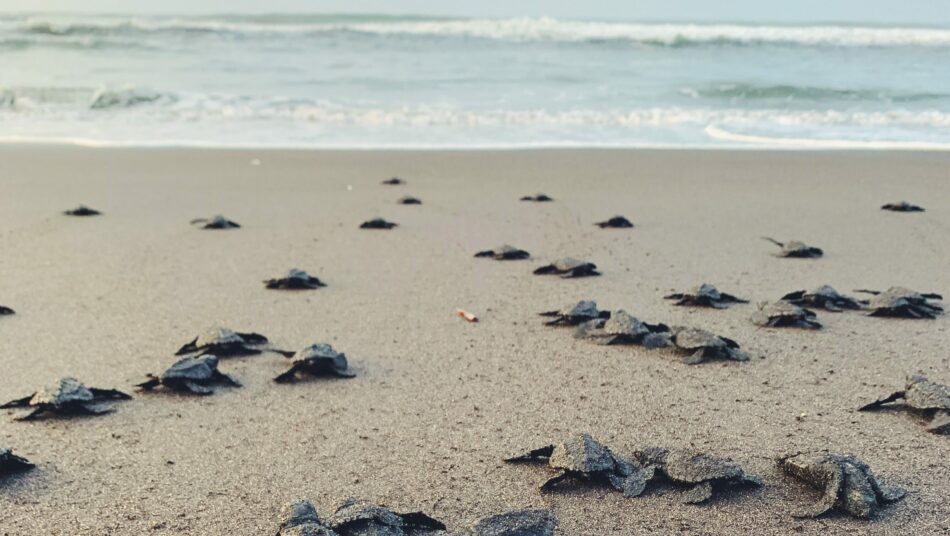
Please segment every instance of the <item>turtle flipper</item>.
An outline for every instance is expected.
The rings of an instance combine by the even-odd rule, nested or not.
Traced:
[[[547,446],[532,450],[522,455],[504,459],[503,461],[507,463],[528,463],[548,460],[555,449],[554,445],[549,445]]]
[[[184,382],[184,386],[187,390],[193,394],[200,395],[204,396],[213,394],[213,389],[203,385],[198,384],[194,382]]]
[[[2,405],[0,405],[0,409],[12,408],[19,407],[24,407],[28,406],[30,401],[33,397],[35,393],[20,399],[16,399],[6,403]]]
[[[95,416],[107,414],[113,412],[114,410],[106,408],[101,409],[83,404],[79,404],[74,406],[75,407],[70,408],[70,412],[81,415]]]
[[[274,381],[278,383],[288,383],[293,382],[296,378],[296,374],[299,368],[296,364],[289,369],[283,373],[274,378],[273,382]]]
[[[38,407],[28,414],[24,416],[16,418],[15,420],[20,421],[28,421],[37,420],[44,414],[49,410],[45,407]]]
[[[938,411],[930,422],[926,427],[926,431],[937,434],[950,434],[950,412],[946,411]]]
[[[397,514],[399,518],[401,518],[404,524],[411,529],[437,530],[442,531],[446,530],[446,526],[441,522],[422,512],[411,512],[409,513]]]
[[[610,478],[611,485],[623,493],[625,497],[631,498],[640,496],[644,491],[649,481],[652,480],[655,474],[655,468],[650,466],[641,470],[637,470],[625,477],[612,475]]]
[[[549,479],[540,485],[540,492],[543,493],[550,491],[560,482],[567,479],[572,476],[570,472],[564,471]]]
[[[152,375],[148,375],[149,379],[146,381],[135,385],[138,389],[149,391],[161,385],[160,379]]]
[[[96,398],[105,399],[112,399],[125,400],[130,399],[133,397],[119,390],[111,389],[106,389],[91,388],[89,389]]]
[[[196,338],[182,346],[176,353],[176,355],[180,355],[197,352],[197,336]]]
[[[344,371],[334,370],[331,372],[336,376],[341,378],[348,379],[355,378],[356,374],[352,372],[348,371]]]
[[[859,408],[858,407],[858,411],[870,411],[875,410],[880,408],[884,405],[894,402],[905,397],[905,391],[897,391],[887,397],[865,405]]]
[[[241,383],[228,374],[223,373],[219,371],[215,371],[215,379],[221,382],[234,387],[242,387]]]
[[[827,482],[822,496],[819,501],[811,507],[799,512],[793,514],[793,517],[802,518],[813,518],[818,517],[826,513],[832,509],[837,501],[844,483],[844,476],[841,468],[836,466],[829,468],[833,471],[831,479]]]
[[[697,484],[683,495],[683,502],[687,504],[699,504],[705,502],[711,498],[713,494],[713,487],[712,482],[706,481]]]

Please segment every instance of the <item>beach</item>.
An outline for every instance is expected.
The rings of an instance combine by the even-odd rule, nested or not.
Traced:
[[[559,517],[559,534],[942,534],[950,532],[950,444],[904,412],[858,413],[855,408],[904,387],[906,375],[920,372],[941,383],[950,382],[948,318],[914,321],[818,311],[823,330],[765,329],[748,321],[756,301],[775,300],[788,292],[830,284],[843,293],[896,286],[949,294],[950,153],[882,151],[582,150],[420,151],[121,149],[9,145],[0,148],[0,302],[18,313],[0,320],[0,402],[25,396],[65,374],[91,385],[135,394],[105,417],[14,422],[14,412],[0,412],[0,443],[37,464],[36,470],[5,480],[0,490],[0,534],[275,534],[282,505],[305,497],[326,513],[343,497],[356,496],[403,511],[421,510],[458,529],[486,515],[524,507],[549,507]],[[607,487],[576,485],[542,496],[537,487],[550,473],[543,467],[506,465],[501,459],[586,431],[621,453],[641,446],[690,447],[733,459],[766,482],[762,488],[720,494],[706,506],[681,504],[679,487],[661,485],[632,500]],[[214,324],[264,334],[279,348],[294,350],[323,341],[346,353],[357,378],[278,385],[270,380],[288,367],[277,354],[223,359],[220,367],[244,385],[206,397],[135,393],[132,386],[173,363],[178,348]],[[539,314],[583,299],[654,322],[701,327],[738,341],[752,360],[684,365],[668,350],[602,346],[574,338],[570,328],[545,327]],[[780,474],[777,455],[824,450],[855,453],[889,484],[906,488],[908,496],[868,522],[837,514],[813,520],[790,517],[816,500],[818,493]],[[721,310],[674,306],[662,296],[706,282],[754,302]],[[573,279],[533,276],[532,269],[566,255],[596,262],[602,277]],[[262,282],[292,268],[305,269],[329,285],[313,292],[266,291]],[[780,259],[763,235],[823,247],[823,259]],[[531,252],[531,260],[504,262],[472,258],[475,252],[507,243]],[[238,221],[240,230],[200,231],[189,220],[217,214]],[[920,214],[884,213],[879,206],[904,199],[927,208]],[[592,224],[620,213],[631,219],[634,229],[599,229]],[[60,214],[82,202],[103,212],[99,218],[70,218]],[[391,231],[360,230],[360,223],[377,216],[400,224]],[[540,191],[554,198],[550,204],[518,201]],[[396,204],[404,194],[422,199],[420,207]],[[456,317],[458,307],[478,315],[478,324]],[[379,184],[393,175],[408,181],[399,187]]]

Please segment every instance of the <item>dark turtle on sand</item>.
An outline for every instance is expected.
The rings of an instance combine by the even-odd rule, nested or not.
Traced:
[[[33,412],[16,420],[34,420],[48,413],[62,415],[100,415],[112,412],[112,409],[102,409],[96,406],[105,401],[132,399],[130,395],[114,389],[107,389],[89,388],[74,378],[68,377],[60,379],[56,384],[44,388],[26,397],[3,404],[0,408],[32,408]]]
[[[446,525],[422,512],[397,513],[387,508],[371,504],[355,498],[349,498],[344,500],[328,520],[329,526],[341,536],[411,536],[446,530]]]
[[[294,381],[298,373],[314,376],[332,376],[344,378],[352,378],[356,375],[349,371],[346,355],[333,349],[331,345],[322,343],[309,346],[292,354],[288,353],[292,360],[292,365],[290,369],[274,378],[274,382],[283,383]]]
[[[550,202],[554,199],[544,194],[540,193],[534,196],[524,196],[520,198],[521,201],[538,202]]]
[[[263,352],[262,346],[267,344],[268,340],[265,336],[255,333],[243,333],[235,332],[227,328],[215,327],[207,330],[188,343],[183,346],[177,351],[175,355],[183,355],[197,353],[206,353],[221,357],[256,355]]]
[[[780,257],[799,258],[817,258],[823,256],[823,250],[816,247],[809,246],[799,241],[790,241],[783,243],[767,237],[762,238],[777,245],[783,249],[776,255]]]
[[[388,185],[402,185],[407,183],[402,179],[398,177],[392,177],[392,178],[382,181],[381,184]]]
[[[33,468],[34,464],[30,463],[27,459],[23,458],[12,453],[10,449],[4,448],[0,448],[0,476],[28,470]]]
[[[554,536],[554,532],[557,525],[557,520],[553,512],[547,509],[528,509],[508,512],[483,518],[473,525],[469,530],[462,532],[459,536]]]
[[[734,340],[716,335],[708,331],[702,329],[686,327],[674,327],[671,339],[678,352],[683,353],[682,362],[688,364],[697,364],[708,359],[722,359],[738,361],[749,361],[749,355],[741,351],[739,345]]]
[[[934,293],[923,294],[901,287],[892,287],[883,292],[868,290],[856,291],[874,295],[868,302],[868,307],[871,311],[868,316],[912,318],[916,319],[922,318],[933,319],[943,313],[943,307],[927,300],[943,300],[942,296]]]
[[[422,201],[415,197],[410,196],[406,196],[399,199],[398,202],[399,204],[408,205],[421,205]]]
[[[64,211],[64,215],[75,216],[96,216],[102,213],[96,210],[84,205],[80,205],[73,209]]]
[[[705,283],[684,292],[671,294],[664,297],[666,299],[677,300],[674,305],[685,306],[695,306],[710,307],[719,309],[726,308],[733,304],[744,303],[748,303],[748,301],[729,294],[720,292],[715,286]]]
[[[833,312],[839,312],[845,309],[850,309],[855,310],[863,308],[862,303],[850,297],[839,294],[835,289],[827,285],[823,285],[811,291],[801,290],[789,293],[780,299],[801,307],[810,307],[821,308]]]
[[[917,375],[910,378],[904,390],[895,392],[886,397],[861,407],[858,411],[870,411],[893,407],[909,408],[921,414],[929,421],[926,427],[927,431],[939,434],[950,434],[950,386],[945,385],[930,381],[924,376]]]
[[[291,290],[300,290],[315,289],[328,286],[318,278],[312,276],[303,270],[295,269],[291,269],[285,277],[266,280],[264,282],[267,289]]]
[[[509,245],[503,245],[492,250],[488,250],[480,251],[473,256],[479,258],[492,258],[496,260],[520,260],[529,258],[530,256],[529,252],[514,247]]]
[[[564,308],[560,310],[550,311],[540,313],[540,316],[552,318],[552,320],[545,322],[545,325],[553,326],[560,325],[566,325],[575,326],[590,321],[598,319],[606,319],[610,317],[610,312],[597,310],[596,301],[588,300],[582,300],[573,305]]]
[[[901,201],[896,203],[889,203],[882,206],[881,209],[884,210],[899,212],[923,212],[925,209],[919,206],[911,204],[905,201]]]
[[[764,327],[793,327],[807,329],[818,329],[822,327],[814,312],[789,302],[780,300],[776,302],[759,304],[758,309],[751,317],[752,323]]]
[[[671,449],[653,447],[636,451],[633,456],[633,460],[642,467],[644,473],[650,475],[648,480],[666,480],[678,484],[692,486],[683,496],[683,502],[690,504],[697,504],[705,502],[712,498],[714,491],[725,487],[762,486],[762,481],[757,477],[746,474],[739,464],[727,458],[721,458],[689,449]]]
[[[391,222],[386,221],[385,219],[379,218],[376,218],[363,222],[360,226],[361,229],[383,229],[388,230],[398,226],[398,224]]]
[[[506,459],[505,463],[544,463],[558,472],[540,486],[541,493],[553,490],[556,484],[566,479],[572,479],[609,485],[631,498],[641,494],[652,475],[644,471],[638,466],[613,454],[609,448],[586,434],[580,434],[572,437],[563,443],[547,446],[532,450],[522,455]]]
[[[141,389],[150,391],[161,385],[171,390],[201,395],[211,395],[214,391],[210,386],[217,385],[240,387],[240,383],[232,377],[218,370],[219,359],[213,355],[205,354],[195,357],[186,357],[176,362],[159,376],[148,374],[148,380],[136,386]]]
[[[4,306],[0,306],[0,316],[12,315],[16,313],[14,310],[8,307]]]
[[[201,229],[219,230],[232,229],[242,227],[237,223],[228,219],[221,215],[216,215],[211,218],[198,218],[191,221],[190,223],[194,225],[200,225]]]
[[[601,228],[633,228],[634,226],[629,220],[622,216],[618,215],[604,221],[595,223],[595,225]]]
[[[547,275],[549,274],[558,275],[564,278],[571,278],[593,276],[597,276],[601,275],[595,264],[573,258],[567,257],[546,265],[538,268],[532,272],[536,275]]]
[[[329,528],[319,516],[315,508],[311,502],[303,500],[286,505],[282,510],[282,522],[276,536],[339,536],[338,533]]]
[[[670,328],[663,324],[649,324],[641,321],[623,310],[618,310],[608,314],[608,318],[601,317],[587,321],[579,325],[575,335],[580,338],[591,338],[603,345],[637,344],[650,348],[670,346]]]
[[[858,518],[868,518],[886,504],[898,501],[905,496],[904,490],[886,486],[876,478],[866,463],[851,454],[839,454],[822,453],[818,454],[797,454],[779,458],[778,463],[786,473],[816,489],[823,490],[822,498],[812,507],[805,511],[795,514],[795,517],[818,517],[834,509],[840,510]]]

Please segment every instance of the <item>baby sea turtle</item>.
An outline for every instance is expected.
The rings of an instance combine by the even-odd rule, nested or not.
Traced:
[[[421,205],[422,201],[415,197],[410,196],[406,196],[399,199],[398,202],[399,204],[408,205]]]
[[[315,289],[328,286],[318,278],[312,276],[303,270],[295,269],[291,269],[285,277],[266,280],[264,282],[267,289],[291,290],[298,290]]]
[[[814,506],[803,512],[794,514],[795,517],[818,517],[833,509],[842,510],[855,517],[868,518],[885,504],[898,501],[905,496],[904,490],[886,486],[876,478],[867,464],[852,454],[822,454],[797,454],[779,458],[778,463],[786,473],[816,489],[824,490],[822,497]]]
[[[548,265],[537,268],[533,273],[536,275],[545,275],[552,274],[561,276],[563,278],[571,278],[601,275],[595,264],[573,258],[567,257],[556,261]]]
[[[925,209],[919,206],[911,204],[905,201],[901,201],[896,203],[889,203],[882,206],[881,209],[884,210],[899,212],[923,212]]]
[[[739,345],[734,340],[716,335],[703,329],[684,327],[674,327],[671,339],[677,350],[683,353],[682,362],[686,364],[697,364],[708,359],[723,359],[739,361],[749,361],[749,355],[741,351]]]
[[[732,304],[743,303],[748,303],[748,301],[719,291],[715,286],[704,283],[685,292],[671,294],[664,297],[666,299],[677,300],[674,305],[685,306],[695,306],[710,307],[719,309],[726,308]]]
[[[554,536],[554,532],[557,525],[557,520],[553,512],[547,509],[528,509],[508,512],[483,518],[476,523],[467,531],[463,532],[460,536]]]
[[[360,226],[361,229],[382,229],[389,230],[399,225],[392,222],[389,222],[381,218],[376,218],[363,222]]]
[[[16,420],[34,420],[46,413],[65,415],[99,415],[110,413],[113,409],[101,409],[95,406],[99,403],[110,400],[130,400],[131,396],[117,390],[92,388],[87,387],[75,378],[65,377],[55,384],[44,388],[24,398],[16,399],[4,404],[0,408],[33,408],[33,412]]]
[[[759,303],[758,310],[750,317],[753,324],[764,327],[793,327],[807,329],[818,329],[822,327],[814,312],[785,301],[779,301],[771,303]]]
[[[633,460],[644,468],[644,473],[649,474],[648,480],[663,479],[678,484],[688,485],[692,487],[683,495],[683,502],[690,504],[699,504],[711,499],[715,490],[728,486],[763,486],[762,481],[757,477],[746,474],[739,464],[729,459],[716,457],[689,449],[673,449],[652,447],[636,451],[633,456]]]
[[[240,383],[232,377],[218,370],[219,359],[213,355],[206,354],[195,357],[185,357],[175,363],[159,376],[148,374],[148,380],[137,385],[140,389],[150,391],[160,385],[172,390],[200,395],[210,395],[214,392],[211,386],[218,384],[240,387]]]
[[[0,447],[0,476],[25,471],[36,467],[26,459],[16,455],[9,449]]]
[[[392,177],[392,178],[382,181],[381,185],[382,184],[387,185],[402,185],[407,183],[402,179],[398,177]]]
[[[868,290],[858,290],[857,292],[872,294],[873,298],[868,301],[868,307],[871,311],[868,316],[909,318],[916,319],[922,318],[929,319],[935,319],[938,315],[943,313],[943,309],[940,305],[928,302],[928,300],[942,300],[942,296],[934,293],[923,294],[901,287],[892,287],[883,292]]]
[[[492,250],[488,250],[480,251],[473,256],[479,258],[492,258],[496,260],[520,260],[529,258],[530,256],[529,252],[514,247],[509,245],[503,245]]]
[[[862,303],[850,297],[839,294],[835,289],[827,285],[823,285],[811,291],[802,290],[789,293],[780,299],[801,307],[811,307],[822,308],[828,311],[835,312],[839,312],[845,309],[857,310],[863,307]]]
[[[434,531],[445,531],[446,525],[422,512],[396,513],[387,508],[371,504],[355,498],[349,498],[344,500],[328,520],[330,528],[342,536],[413,536]]]
[[[4,306],[0,306],[0,316],[12,315],[16,313],[14,310],[8,307]]]
[[[605,345],[636,344],[651,348],[665,347],[670,345],[670,328],[663,324],[649,324],[641,321],[623,310],[618,310],[608,314],[608,318],[600,318],[587,321],[579,325],[575,335],[580,338],[592,338]]]
[[[631,222],[624,217],[619,215],[611,218],[607,220],[600,222],[594,224],[601,228],[633,228],[634,226]]]
[[[68,210],[64,211],[64,215],[75,216],[94,216],[102,214],[97,210],[93,209],[84,205],[80,205],[73,209]]]
[[[290,369],[274,378],[274,382],[283,383],[294,381],[298,373],[303,373],[315,376],[334,376],[344,378],[352,378],[356,375],[348,371],[348,365],[346,355],[333,349],[331,345],[322,343],[309,346],[288,356],[292,358],[292,365]]]
[[[930,381],[924,376],[917,375],[910,378],[904,390],[895,392],[884,398],[861,407],[858,411],[870,411],[884,408],[898,402],[895,406],[909,408],[920,413],[929,420],[925,430],[933,433],[942,434],[950,434],[950,386],[945,385]]]
[[[524,196],[520,198],[521,201],[540,202],[550,202],[554,199],[544,194],[540,193],[534,196]]]
[[[285,506],[282,511],[282,522],[276,536],[339,536],[339,534],[328,527],[320,517],[312,503],[306,500],[302,500]]]
[[[220,230],[238,228],[242,227],[237,223],[228,219],[221,215],[216,215],[211,218],[198,218],[191,221],[190,223],[194,225],[200,225],[201,229]]]
[[[547,463],[549,467],[556,470],[557,474],[543,483],[540,487],[542,493],[553,489],[556,484],[568,478],[610,485],[628,497],[634,497],[641,494],[651,476],[632,463],[614,455],[609,448],[595,440],[589,434],[581,434],[572,437],[565,442],[532,450],[522,455],[506,459],[505,463]]]
[[[597,310],[596,301],[588,300],[582,300],[573,305],[566,307],[560,310],[543,312],[539,316],[549,317],[553,319],[544,323],[547,325],[552,326],[561,325],[566,325],[575,326],[590,321],[598,319],[606,319],[610,317],[610,312]]]
[[[767,236],[762,238],[777,245],[782,248],[778,256],[782,257],[799,258],[817,258],[823,256],[823,250],[816,247],[808,246],[802,242],[798,241],[790,241],[785,243],[779,242]]]
[[[267,344],[268,340],[265,336],[255,333],[243,333],[235,332],[227,328],[215,327],[207,330],[188,343],[183,346],[177,351],[175,355],[183,355],[197,353],[206,353],[221,357],[256,355],[262,353],[263,349],[259,347]]]

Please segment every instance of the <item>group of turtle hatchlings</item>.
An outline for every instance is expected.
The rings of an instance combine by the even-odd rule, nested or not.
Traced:
[[[503,460],[508,463],[545,463],[555,474],[540,485],[541,493],[554,491],[562,481],[569,480],[603,484],[622,492],[625,497],[639,497],[651,484],[662,483],[685,488],[683,502],[695,504],[709,501],[717,490],[742,486],[761,487],[762,480],[746,473],[736,462],[688,449],[644,448],[622,458],[586,433]],[[266,336],[213,327],[179,348],[180,359],[159,375],[148,374],[146,381],[135,385],[141,391],[160,389],[209,396],[217,385],[240,387],[239,381],[218,369],[220,358],[276,353],[291,359],[291,366],[273,379],[279,384],[294,381],[301,375],[353,378],[345,355],[328,344],[315,344],[294,352],[272,348]],[[645,323],[623,310],[601,312],[594,301],[585,300],[559,310],[541,313],[549,326],[575,326],[577,336],[606,345],[638,345],[648,348],[673,348],[686,364],[695,364],[711,359],[743,361],[750,359],[734,340],[697,328]],[[863,461],[852,455],[827,453],[795,454],[776,459],[783,472],[822,492],[819,502],[796,516],[816,517],[834,509],[867,519],[883,505],[903,499],[905,491],[882,484]],[[817,329],[821,327],[812,308],[828,311],[867,310],[869,315],[932,319],[943,312],[939,295],[894,287],[882,292],[859,290],[872,296],[863,301],[842,295],[828,285],[789,293],[776,302],[759,304],[751,319],[757,326]],[[413,535],[446,530],[446,525],[422,512],[400,513],[349,497],[326,519],[320,517],[312,503],[302,500],[286,507],[277,536]],[[89,387],[68,376],[25,397],[2,404],[0,408],[26,409],[30,412],[16,420],[30,421],[50,415],[101,415],[113,411],[104,404],[132,398],[122,391]],[[914,375],[902,390],[858,408],[860,412],[904,407],[923,417],[929,432],[950,434],[950,387]],[[557,523],[553,513],[545,509],[511,511],[481,519],[465,530],[452,532],[460,536],[552,536]],[[749,302],[705,284],[664,297],[679,305],[721,309]],[[534,270],[535,275],[553,274],[566,278],[600,275],[594,263],[566,257]],[[264,281],[266,288],[292,290],[315,289],[326,286],[320,279],[295,268],[285,276]],[[781,248],[779,257],[821,258],[823,250],[797,241],[780,242],[766,238]],[[5,448],[0,448],[0,475],[30,470],[35,465]],[[527,251],[506,245],[474,255],[503,261],[531,258]],[[220,215],[191,221],[205,229],[238,229],[241,225]],[[634,225],[622,215],[595,224],[602,228],[630,228]],[[393,229],[397,224],[376,217],[359,226],[366,229]],[[903,202],[884,205],[881,209],[902,212],[919,212],[925,209]],[[64,213],[73,216],[97,216],[101,212],[82,205]],[[549,195],[523,196],[522,201],[551,202]],[[416,197],[403,197],[400,204],[422,204]],[[393,176],[382,184],[399,185],[406,182]],[[15,314],[11,308],[0,306],[0,315]]]

